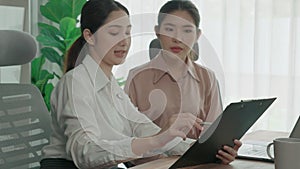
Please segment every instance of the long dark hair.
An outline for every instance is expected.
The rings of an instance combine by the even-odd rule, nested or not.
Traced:
[[[187,0],[170,0],[162,6],[159,12],[158,19],[158,26],[160,27],[161,24],[166,15],[167,14],[171,13],[177,10],[187,11],[192,17],[194,21],[195,26],[198,28],[200,23],[200,16],[199,12],[197,8],[191,1]]]
[[[125,7],[121,4],[120,3],[113,0],[90,0],[86,2],[81,11],[81,17],[80,21],[81,29],[81,35],[73,44],[68,51],[66,58],[65,65],[65,72],[67,72],[75,67],[76,62],[81,50],[86,42],[82,34],[82,32],[86,29],[90,29],[91,33],[95,33],[105,22],[110,13],[113,11],[123,10],[125,12],[129,15],[129,12],[126,7]]]

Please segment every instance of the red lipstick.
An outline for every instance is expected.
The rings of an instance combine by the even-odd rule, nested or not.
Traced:
[[[172,47],[170,47],[171,51],[174,53],[180,53],[183,49],[183,48],[176,46]]]

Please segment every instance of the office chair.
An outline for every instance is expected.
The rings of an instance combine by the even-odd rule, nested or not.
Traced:
[[[157,39],[154,39],[150,42],[149,47],[149,54],[150,60],[154,58],[159,52],[161,48],[161,45],[159,39],[155,38]],[[195,43],[193,47],[194,54],[195,54],[193,59],[191,60],[195,61],[198,60],[199,54],[199,48],[198,43]]]
[[[50,114],[47,109],[39,90],[33,84],[8,83],[4,84],[0,82],[0,169],[39,168],[39,163],[41,154],[41,150],[44,145],[48,144],[51,130],[50,125]],[[37,49],[35,40],[29,34],[22,32],[11,30],[0,30],[0,67],[3,66],[20,65],[28,63],[35,57]]]

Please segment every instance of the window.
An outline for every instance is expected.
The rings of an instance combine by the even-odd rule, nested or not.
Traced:
[[[27,0],[0,0],[0,29],[17,30],[28,32],[29,32],[30,28],[29,18],[30,18],[29,12],[28,7],[29,9],[29,1]],[[3,68],[0,68],[0,82],[3,83],[13,83],[24,82],[29,83],[30,81],[30,73],[29,69],[30,69],[29,65],[24,65],[20,66],[11,66]]]

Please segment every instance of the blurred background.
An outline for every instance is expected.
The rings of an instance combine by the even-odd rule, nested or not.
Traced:
[[[195,0],[191,0],[199,9],[201,16],[201,24],[202,35],[198,41],[199,49],[199,58],[196,62],[213,70],[216,74],[219,81],[224,107],[230,103],[244,99],[251,99],[271,97],[277,97],[277,99],[267,111],[250,130],[265,130],[290,131],[294,125],[300,113],[300,0]],[[0,68],[0,83],[18,82],[23,83],[33,83],[37,85],[43,94],[46,103],[49,102],[49,96],[58,79],[63,73],[63,57],[70,44],[78,37],[78,17],[81,7],[85,0],[0,0],[0,29],[18,30],[27,32],[36,38],[39,45],[39,52],[34,61],[27,65]],[[149,42],[155,38],[154,31],[158,10],[167,0],[153,0],[149,1],[135,0],[118,0],[130,10],[132,25],[132,45],[125,63],[114,68],[114,73],[121,86],[126,79],[129,69],[149,61]],[[67,9],[63,4],[73,4]],[[69,16],[72,11],[75,11],[75,15]],[[65,8],[65,13],[59,10]],[[55,7],[55,14],[51,14]]]

